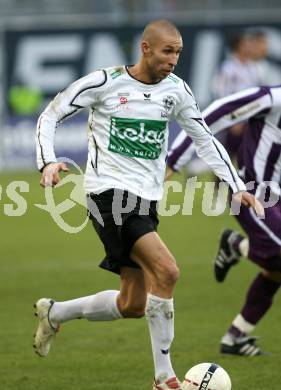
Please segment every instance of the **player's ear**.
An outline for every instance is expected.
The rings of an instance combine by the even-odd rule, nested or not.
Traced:
[[[148,55],[150,52],[150,46],[148,42],[146,41],[142,41],[141,44],[141,50],[143,55]]]

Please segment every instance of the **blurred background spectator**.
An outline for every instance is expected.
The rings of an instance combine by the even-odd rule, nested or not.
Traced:
[[[251,42],[252,60],[255,61],[257,69],[257,76],[259,80],[259,85],[275,85],[281,83],[281,76],[280,67],[276,66],[275,63],[268,58],[269,54],[269,48],[270,42],[266,30],[254,28],[246,29],[246,32]]]
[[[258,38],[256,38],[244,31],[236,33],[231,37],[229,45],[230,52],[220,66],[212,81],[212,85],[213,95],[215,99],[223,97],[250,87],[260,85],[262,82],[257,64],[261,59],[261,55],[265,56],[267,52],[266,47],[266,40],[262,40],[263,45],[259,44]]]
[[[266,37],[261,30],[251,31],[245,30],[233,33],[229,41],[229,51],[216,73],[212,81],[212,90],[214,99],[222,98],[229,95],[247,88],[258,86],[264,84],[265,73],[261,68],[261,63],[267,55],[267,41]],[[243,138],[244,125],[240,123],[226,130],[219,135],[219,138],[232,158],[235,158]]]

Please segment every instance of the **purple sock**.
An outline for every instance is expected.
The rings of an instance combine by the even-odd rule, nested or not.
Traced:
[[[236,327],[233,325],[231,325],[230,329],[229,327],[228,333],[231,333],[233,336],[238,337],[242,337],[246,335],[245,333],[241,331]]]
[[[245,320],[254,325],[256,325],[259,321],[265,314],[271,306],[273,302],[273,297],[280,287],[280,283],[275,282],[265,277],[260,273],[253,282],[248,291],[246,301],[244,306],[241,312],[241,314]]]
[[[241,312],[242,317],[251,324],[256,325],[269,309],[271,307],[275,293],[277,292],[280,286],[280,283],[275,282],[265,277],[260,272],[254,280],[248,291],[245,304]],[[236,337],[244,336],[245,334],[233,325],[232,324],[228,331]]]

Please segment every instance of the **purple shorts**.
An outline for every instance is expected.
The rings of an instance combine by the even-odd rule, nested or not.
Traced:
[[[281,271],[281,202],[280,199],[278,203],[270,208],[265,209],[265,219],[259,219],[255,214],[253,210],[242,206],[241,209],[240,214],[236,216],[238,221],[247,234],[249,239],[249,259],[263,268],[272,271]]]

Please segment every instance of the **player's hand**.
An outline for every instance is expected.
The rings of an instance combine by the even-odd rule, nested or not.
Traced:
[[[168,166],[167,165],[165,177],[165,181],[169,180],[171,178],[175,172],[176,171],[174,171]]]
[[[70,171],[65,163],[51,163],[47,165],[46,165],[42,173],[42,176],[40,181],[40,185],[43,187],[48,187],[55,186],[60,180],[59,172],[61,171],[66,172]]]
[[[253,208],[256,214],[259,218],[264,218],[265,214],[264,212],[264,208],[258,199],[253,195],[246,191],[241,191],[234,194],[233,195],[233,200],[237,202],[241,203],[247,207],[252,208]]]

